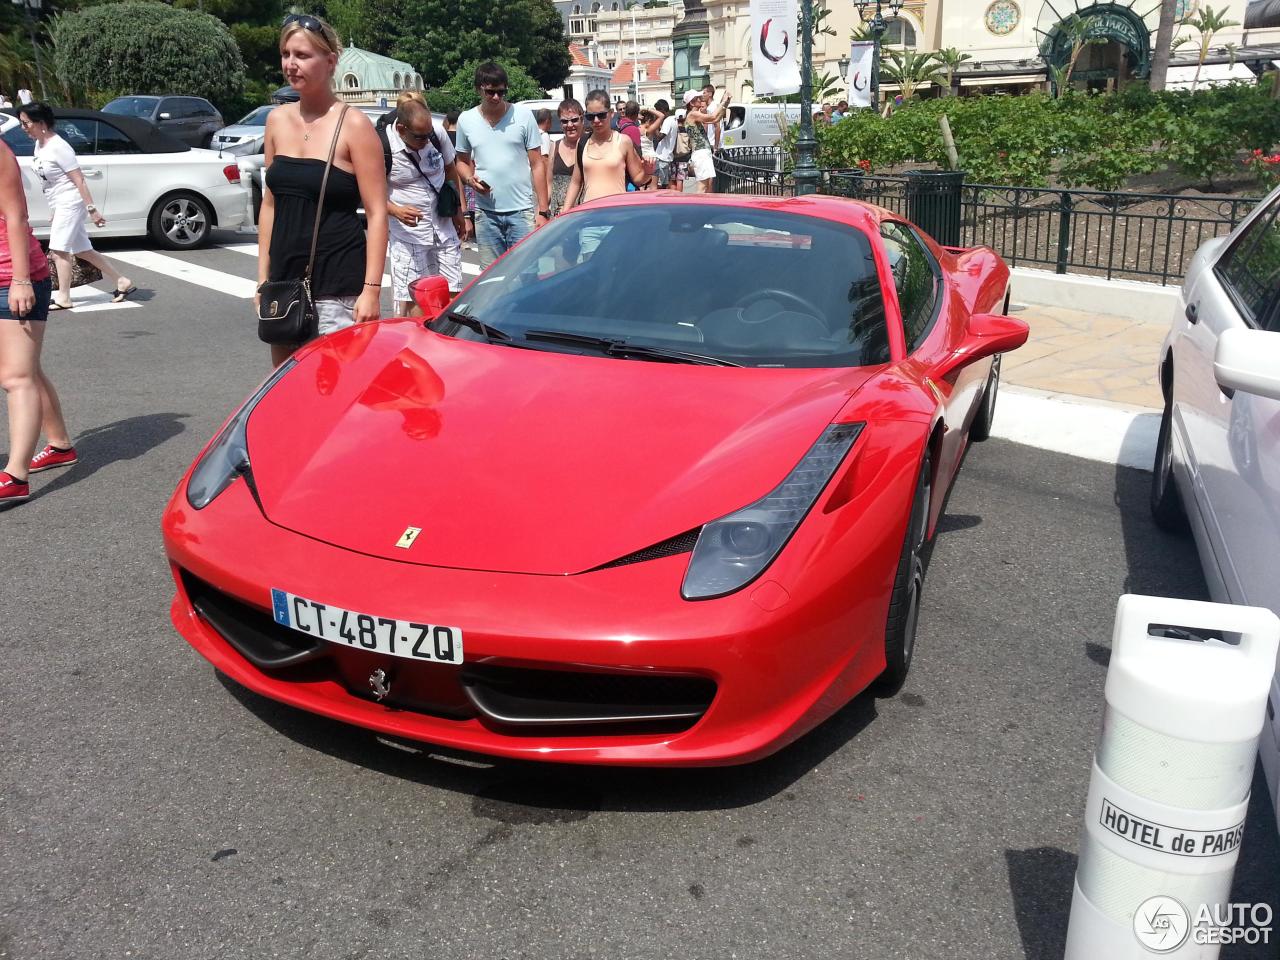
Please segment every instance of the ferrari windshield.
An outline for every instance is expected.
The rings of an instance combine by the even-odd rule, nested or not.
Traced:
[[[852,226],[806,216],[745,207],[661,202],[648,205],[579,210],[557,219],[535,233],[478,280],[451,308],[509,336],[511,345],[641,359],[678,354],[755,367],[848,367],[888,362],[889,348],[883,301],[868,237]],[[443,318],[432,327],[466,339],[487,339],[476,327]],[[657,348],[649,351],[608,349],[612,343]]]

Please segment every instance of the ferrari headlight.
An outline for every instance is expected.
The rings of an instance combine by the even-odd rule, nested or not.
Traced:
[[[194,509],[202,509],[228,487],[236,477],[247,473],[250,467],[246,435],[247,422],[255,407],[276,383],[297,363],[291,359],[280,365],[229,421],[207,449],[192,472],[187,488],[187,500]]]
[[[775,489],[757,502],[703,526],[695,545],[682,587],[682,597],[690,600],[720,597],[740,589],[759,575],[775,558],[821,493],[863,429],[864,423],[832,424],[822,434],[797,465]]]

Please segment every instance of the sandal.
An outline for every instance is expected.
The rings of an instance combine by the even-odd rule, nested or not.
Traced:
[[[123,290],[117,289],[111,299],[111,303],[119,303],[125,301],[133,294],[137,292],[137,287],[131,284],[128,288]]]
[[[55,301],[51,301],[48,308],[49,312],[61,310],[69,310],[73,309],[73,304],[62,304]]]

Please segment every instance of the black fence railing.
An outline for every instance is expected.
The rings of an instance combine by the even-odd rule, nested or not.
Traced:
[[[882,206],[914,221],[942,243],[965,246],[988,245],[1000,253],[1011,266],[1026,265],[1073,273],[1148,280],[1165,284],[1179,281],[1200,243],[1231,232],[1261,198],[1154,194],[1020,187],[964,183],[960,174],[925,172],[900,175],[866,175],[860,170],[823,170],[819,188],[822,193],[853,198]],[[721,152],[716,159],[718,192],[784,196],[794,194],[794,177],[784,169],[780,152],[772,148],[741,148]]]

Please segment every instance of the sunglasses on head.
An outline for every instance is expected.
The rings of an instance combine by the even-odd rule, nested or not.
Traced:
[[[480,88],[483,95],[491,97],[498,97],[505,96],[507,89],[506,87],[496,88],[485,87],[487,88]]]
[[[322,23],[314,16],[302,14],[289,14],[284,17],[282,24],[282,28],[290,26],[292,24],[296,23],[304,29],[324,36],[324,29]]]
[[[586,112],[585,115],[588,121],[595,122],[607,120],[609,115],[609,111],[596,112]]]

